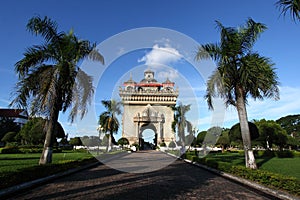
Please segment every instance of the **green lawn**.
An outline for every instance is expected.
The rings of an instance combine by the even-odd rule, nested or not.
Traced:
[[[80,152],[67,151],[60,153],[53,153],[53,160],[52,164],[48,164],[43,166],[39,166],[38,162],[41,155],[40,153],[18,154],[0,154],[0,189],[22,183],[28,181],[47,176],[53,174],[61,172],[71,168],[75,168],[81,165],[95,161],[95,159],[90,153],[86,152]]]
[[[294,177],[300,180],[300,157],[289,158],[267,157],[257,156],[256,159],[257,164],[259,167],[259,169],[288,176]],[[228,153],[209,153],[206,157],[206,159],[218,161],[216,162],[222,162],[229,163],[233,165],[237,165],[244,166],[245,162],[243,153],[230,153],[226,152]]]
[[[257,159],[257,163],[260,164],[262,164],[259,169],[268,171],[280,174],[297,178],[299,181],[300,179],[300,157],[290,158],[280,158],[274,157],[270,159],[265,161],[264,159]]]
[[[211,152],[204,157],[199,157],[195,155],[195,152],[186,152],[186,158],[190,160],[195,161],[234,175],[262,184],[274,189],[283,190],[300,197],[300,158],[299,153],[295,152],[267,152],[261,151],[256,153],[256,161],[259,168],[258,170],[252,170],[245,167],[244,154],[242,150],[241,152],[233,152],[217,153]]]

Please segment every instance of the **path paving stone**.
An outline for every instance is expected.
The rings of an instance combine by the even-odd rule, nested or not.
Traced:
[[[255,199],[259,200],[268,198],[236,183],[197,167],[179,160],[176,160],[166,167],[155,171],[149,171],[149,169],[156,169],[160,167],[162,160],[168,162],[171,157],[165,154],[149,151],[151,152],[138,152],[127,155],[117,160],[112,160],[109,166],[116,166],[125,168],[132,167],[135,173],[129,173],[116,170],[105,165],[100,165],[94,168],[85,170],[69,176],[61,178],[13,197],[10,199],[29,199],[33,200],[60,199],[83,199],[87,200],[92,199],[122,200],[141,199],[153,199],[157,200],[162,199],[179,199],[185,200],[190,199],[194,200],[203,199],[229,199],[238,200]],[[135,158],[139,160],[138,164],[134,165]],[[156,155],[159,159],[153,159]],[[143,170],[148,171],[146,174]]]

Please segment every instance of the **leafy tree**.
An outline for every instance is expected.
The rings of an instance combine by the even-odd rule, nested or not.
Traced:
[[[6,134],[6,133],[10,132],[14,132],[18,133],[20,130],[20,126],[13,121],[15,120],[10,118],[4,117],[0,117],[0,142],[1,140]]]
[[[222,130],[221,136],[218,138],[217,143],[218,144],[221,146],[222,150],[223,153],[225,149],[225,148],[230,145],[229,134],[229,129],[224,129],[226,130]]]
[[[286,132],[279,124],[272,120],[268,120],[262,119],[263,120],[255,121],[255,123],[258,128],[260,136],[259,137],[257,140],[260,141],[262,146],[268,149],[272,148],[273,145],[277,145],[281,150],[284,146],[286,146],[288,139]]]
[[[121,102],[117,102],[114,100],[107,101],[103,100],[102,103],[106,109],[107,110],[100,114],[98,124],[102,127],[102,131],[105,133],[108,133],[108,140],[107,151],[111,151],[110,150],[112,147],[112,143],[116,144],[113,135],[113,133],[117,133],[119,129],[119,123],[117,117],[117,115],[121,113],[121,108],[120,110]]]
[[[297,149],[300,144],[299,140],[298,140],[295,138],[289,135],[287,137],[287,144],[290,149]]]
[[[285,131],[286,129],[287,134],[292,135],[293,137],[298,136],[296,135],[300,136],[300,115],[287,115],[289,116],[282,117],[276,121]],[[296,138],[300,141],[300,137],[297,138],[297,137]]]
[[[173,141],[171,141],[168,146],[170,148],[175,148],[176,146],[175,142]]]
[[[276,3],[277,7],[281,10],[281,14],[285,15],[284,16],[289,12],[292,19],[295,22],[300,20],[300,1],[298,0],[278,0]]]
[[[16,132],[7,132],[1,140],[1,141],[6,143],[7,145],[7,143],[16,142],[16,139],[15,138],[17,134]]]
[[[21,140],[21,143],[24,144],[37,145],[42,144],[45,138],[45,132],[44,130],[45,120],[41,118],[32,118],[22,127],[19,133],[19,136]],[[56,138],[52,138],[53,141]]]
[[[45,138],[45,127],[47,122],[48,121],[40,117],[36,117],[38,118],[33,118],[28,121],[21,129],[16,137],[17,137],[19,141],[20,139],[22,144],[27,144],[36,145],[41,144],[44,142]],[[56,143],[56,139],[59,138],[64,138],[65,136],[64,130],[59,122],[56,122],[53,130],[53,134],[52,143]]]
[[[196,144],[200,146],[202,145],[205,137],[207,133],[207,131],[202,131],[200,132],[199,132],[196,138]]]
[[[95,147],[96,146],[100,146],[101,142],[100,138],[97,136],[90,136],[88,140],[88,142],[87,146]]]
[[[191,133],[192,131],[192,125],[186,118],[186,114],[190,109],[190,105],[182,105],[180,102],[179,105],[172,107],[172,108],[174,112],[174,120],[172,123],[172,127],[173,131],[178,133],[179,141],[181,144],[183,149],[181,150],[185,151],[185,147],[186,143],[185,138],[185,129],[187,129],[187,132]]]
[[[48,117],[46,136],[44,144],[44,149],[40,159],[39,164],[46,164],[52,162],[52,153],[55,123],[58,121],[59,113],[64,112],[71,107],[70,116],[71,123],[80,112],[81,119],[87,112],[86,106],[89,103],[93,93],[92,77],[88,75],[77,66],[83,59],[88,58],[97,61],[104,62],[102,55],[95,49],[95,45],[86,40],[81,40],[76,37],[72,29],[69,33],[58,31],[57,23],[46,17],[42,18],[38,17],[32,17],[27,24],[27,30],[37,36],[41,36],[44,40],[41,45],[35,45],[28,48],[24,54],[24,58],[19,61],[15,64],[15,70],[19,77],[19,81],[16,86],[16,96],[10,105],[16,105],[19,107],[27,107],[31,108],[31,115],[40,114]]]
[[[218,21],[216,22],[221,34],[220,35],[220,43],[200,45],[196,57],[197,60],[207,59],[211,59],[216,62],[217,68],[210,77],[207,82],[206,99],[210,109],[213,109],[213,104],[212,102],[214,97],[220,97],[224,99],[226,106],[233,105],[237,110],[240,123],[244,149],[245,153],[245,161],[246,167],[254,169],[257,168],[254,155],[251,146],[250,133],[246,108],[247,98],[250,96],[256,99],[262,99],[265,97],[275,97],[275,99],[279,99],[279,93],[277,77],[273,67],[272,69],[273,64],[269,59],[262,56],[252,50],[252,48],[261,33],[266,30],[266,26],[251,19],[248,19],[245,25],[237,28],[231,27],[225,27]]]
[[[129,142],[127,138],[122,137],[122,138],[119,139],[117,143],[123,147],[125,145],[129,145]]]
[[[239,146],[241,145],[242,147],[242,138],[240,124],[238,123],[234,125],[233,125],[229,131],[228,135],[231,144],[235,144]],[[257,127],[254,123],[250,122],[248,122],[248,124],[250,132],[250,136],[251,140],[254,140],[258,138],[259,136],[259,131]]]
[[[75,138],[70,138],[69,144],[73,145],[74,146],[82,146],[83,145],[81,140],[80,137],[73,137]]]
[[[186,136],[185,137],[186,144],[190,144],[188,145],[193,146],[196,144],[196,139],[194,135],[190,133]]]
[[[216,143],[218,139],[222,132],[222,128],[220,127],[214,126],[216,127],[212,127],[207,130],[207,133],[205,137],[203,143],[204,141],[205,145],[212,146],[214,146]]]

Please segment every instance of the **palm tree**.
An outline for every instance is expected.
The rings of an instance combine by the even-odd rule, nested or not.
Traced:
[[[269,59],[261,56],[259,54],[252,51],[252,47],[259,36],[267,27],[261,23],[257,23],[251,19],[247,19],[246,25],[236,28],[228,27],[224,27],[221,23],[217,21],[217,26],[220,30],[221,34],[221,43],[200,45],[196,57],[197,60],[206,59],[211,59],[215,61],[217,65],[217,68],[209,78],[207,82],[206,99],[210,109],[213,109],[212,98],[215,97],[220,97],[224,99],[226,106],[233,105],[237,110],[240,123],[244,149],[246,166],[253,169],[257,168],[255,160],[251,146],[251,142],[246,107],[247,101],[247,97],[251,96],[255,99],[262,99],[265,97],[279,99],[279,93],[277,75],[272,67],[273,65]]]
[[[186,118],[186,114],[190,109],[190,105],[182,105],[182,103],[179,103],[179,105],[171,107],[174,112],[174,120],[172,123],[172,128],[175,133],[177,128],[177,130],[178,136],[182,146],[182,154],[185,150],[185,129],[187,129],[187,132],[192,133],[192,125]]]
[[[293,21],[300,20],[300,0],[278,0],[276,3],[277,7],[281,10],[281,14],[285,15],[284,16],[289,12],[290,12],[291,17]]]
[[[37,36],[42,36],[44,40],[43,44],[29,47],[24,54],[24,58],[19,61],[15,64],[15,70],[19,76],[19,80],[16,86],[15,97],[11,104],[20,107],[31,107],[31,115],[39,114],[47,117],[48,121],[45,126],[46,132],[46,138],[44,144],[44,149],[39,162],[41,164],[52,163],[52,152],[54,132],[54,128],[59,116],[60,111],[64,112],[71,107],[69,118],[72,123],[78,113],[82,117],[87,113],[87,105],[90,101],[93,91],[92,78],[79,68],[78,63],[87,58],[104,63],[102,55],[95,49],[95,45],[86,40],[79,40],[74,34],[72,30],[68,33],[58,31],[57,23],[46,17],[42,18],[38,17],[32,17],[27,24],[27,30]]]
[[[107,110],[100,114],[98,122],[102,129],[102,132],[107,133],[108,133],[108,145],[106,150],[109,152],[112,146],[112,139],[115,144],[114,136],[113,138],[113,133],[117,133],[119,129],[119,124],[118,120],[116,116],[120,114],[121,112],[120,105],[121,107],[121,102],[117,102],[114,100],[103,100],[102,103],[103,105],[106,109]]]

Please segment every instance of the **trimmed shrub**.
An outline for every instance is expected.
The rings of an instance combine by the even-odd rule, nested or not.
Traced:
[[[21,152],[18,147],[4,147],[6,148],[2,148],[0,153],[3,154],[8,154],[21,153]]]
[[[162,142],[158,145],[161,147],[166,147],[166,143],[164,142]]]
[[[293,152],[291,151],[276,151],[275,153],[276,157],[281,158],[293,158],[294,156]]]

